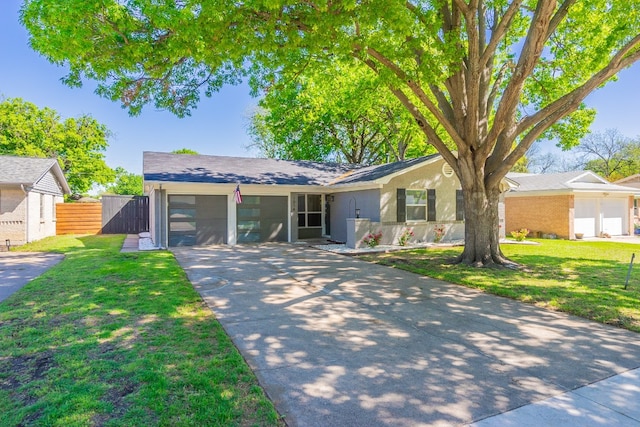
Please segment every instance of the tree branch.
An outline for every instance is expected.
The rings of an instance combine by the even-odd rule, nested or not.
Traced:
[[[550,20],[556,4],[555,0],[540,0],[537,4],[517,65],[505,90],[495,116],[493,126],[487,139],[489,141],[496,141],[499,134],[501,134],[505,128],[515,121],[515,117],[520,98],[520,94],[527,78],[533,70],[542,52],[546,39],[546,35]],[[483,149],[487,156],[493,148],[493,144],[487,144]]]
[[[459,172],[457,164],[457,159],[438,135],[421,112],[419,110],[410,100],[403,91],[399,89],[389,88],[392,92],[407,109],[412,115],[423,132],[427,137],[429,143],[433,145],[442,156],[452,167],[458,174]]]
[[[527,130],[528,128],[541,121],[547,116],[552,114],[557,110],[562,108],[564,104],[575,98],[582,100],[598,87],[604,83],[620,71],[640,59],[640,50],[628,55],[633,50],[640,47],[640,35],[637,35],[614,56],[607,66],[594,75],[582,85],[577,87],[573,90],[534,114],[530,116],[525,117],[518,123],[516,133],[520,134]]]
[[[560,7],[551,20],[547,34],[546,39],[549,39],[555,31],[559,25],[565,18],[569,11],[569,9],[577,0],[565,0],[563,4]]]
[[[412,92],[443,126],[456,145],[462,146],[465,142],[460,136],[454,126],[437,107],[417,83],[408,77],[404,71],[394,63],[372,47],[367,47],[367,54],[368,54],[386,68],[394,73],[401,81],[405,83]],[[377,72],[375,65],[373,65],[372,69]],[[356,46],[356,51],[360,50]],[[371,66],[370,62],[368,65]]]
[[[515,15],[523,1],[524,0],[514,0],[509,6],[498,24],[492,33],[489,43],[483,51],[480,61],[480,66],[485,67],[490,59],[495,55],[495,52],[499,43],[504,37]]]
[[[465,14],[470,13],[470,6],[466,4],[463,0],[453,0],[453,2],[462,13]]]

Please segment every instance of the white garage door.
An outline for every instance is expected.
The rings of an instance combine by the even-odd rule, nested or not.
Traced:
[[[574,210],[574,233],[582,233],[586,237],[592,237],[596,235],[596,220],[598,216],[597,201],[596,199],[575,199]]]
[[[622,235],[624,230],[624,225],[626,222],[626,208],[627,204],[626,200],[614,199],[605,199],[601,201],[602,228],[602,232],[612,235]]]

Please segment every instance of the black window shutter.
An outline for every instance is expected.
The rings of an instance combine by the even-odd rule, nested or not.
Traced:
[[[434,189],[428,189],[427,192],[427,220],[430,221],[436,221],[436,190]]]
[[[456,221],[460,221],[464,220],[464,199],[462,190],[456,190]]]
[[[406,189],[402,188],[397,188],[397,222],[402,222],[402,223],[406,222]]]

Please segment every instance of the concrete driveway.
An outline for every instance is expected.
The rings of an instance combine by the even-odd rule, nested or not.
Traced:
[[[19,252],[0,252],[0,302],[7,298],[26,284],[31,280],[37,277],[56,264],[64,258],[63,254]]]
[[[640,425],[639,390],[611,395],[621,409],[596,404],[598,413],[576,410],[561,399],[566,392],[640,367],[640,335],[512,301],[417,275],[302,246],[282,244],[256,246],[181,248],[173,251],[191,281],[228,332],[289,426],[383,426],[464,425],[485,419],[486,425],[523,425],[522,421],[489,417],[553,397],[560,399],[560,409],[576,422],[562,425]],[[625,406],[638,414],[624,414]],[[529,419],[535,426],[541,419]]]

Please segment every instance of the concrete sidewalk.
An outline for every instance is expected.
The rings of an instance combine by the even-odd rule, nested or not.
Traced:
[[[474,423],[471,427],[528,427],[551,426],[576,427],[595,426],[640,426],[640,369],[635,369],[569,392],[538,402]]]
[[[0,302],[4,300],[28,283],[31,280],[37,277],[56,264],[64,258],[63,254],[43,253],[17,252],[0,252]]]
[[[386,426],[467,425],[475,422],[477,427],[512,425],[613,425],[640,426],[640,389],[637,370],[640,366],[640,335],[405,272],[310,248],[284,244],[254,246],[182,248],[173,251],[192,282],[227,331],[290,426]]]

